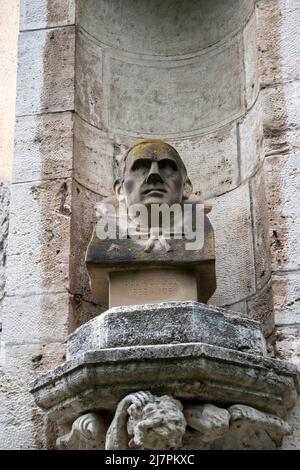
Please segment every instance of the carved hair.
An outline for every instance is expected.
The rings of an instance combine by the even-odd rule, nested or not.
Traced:
[[[127,425],[128,434],[131,439],[128,447],[142,449],[146,448],[159,449],[163,449],[163,447],[158,447],[151,436],[151,432],[155,431],[155,429],[159,429],[159,436],[167,443],[166,448],[171,449],[179,448],[182,444],[182,438],[185,432],[186,422],[182,412],[183,408],[181,403],[171,397],[165,395],[160,397],[155,396],[153,400],[142,407],[138,407],[131,405],[128,410],[129,417]],[[152,440],[152,448],[149,444]],[[144,447],[147,442],[148,446]]]

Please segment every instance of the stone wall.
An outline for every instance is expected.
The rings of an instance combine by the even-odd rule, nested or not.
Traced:
[[[21,0],[20,5],[20,26],[18,58],[17,100],[16,109],[15,150],[11,190],[9,244],[7,255],[7,278],[3,312],[3,327],[1,349],[1,406],[0,447],[8,449],[12,448],[23,449],[51,446],[49,432],[43,435],[43,421],[41,413],[34,405],[28,390],[30,380],[64,360],[65,342],[68,332],[69,295],[68,291],[69,261],[70,201],[73,146],[73,133],[75,36],[74,27],[74,1]]]
[[[18,24],[18,1],[5,2],[4,0],[0,0],[0,42],[1,58],[0,81],[0,106],[1,110],[0,119],[0,322],[1,326],[0,331],[2,330],[2,303],[5,292],[5,278],[6,252],[8,231],[9,211],[9,184],[11,180],[11,169],[13,153],[13,140],[15,113],[16,63]]]
[[[297,197],[299,187],[298,150],[299,122],[299,6],[297,0],[228,0],[225,8],[224,1],[195,0],[164,2],[135,1],[77,0],[77,29],[75,30],[75,0],[21,0],[15,150],[11,190],[9,245],[7,253],[6,290],[3,313],[3,331],[1,340],[0,443],[1,448],[33,448],[53,446],[53,432],[47,426],[28,392],[29,380],[64,361],[66,335],[104,309],[90,293],[84,257],[95,218],[95,203],[111,193],[113,179],[121,155],[135,140],[148,136],[161,137],[175,146],[184,159],[196,193],[212,204],[211,219],[215,228],[217,244],[217,290],[210,302],[228,307],[261,322],[266,336],[274,338],[273,295],[275,302],[278,356],[299,362],[300,326],[297,318],[299,298],[299,231]],[[295,433],[285,443],[286,448],[299,447],[299,408],[291,419],[296,422]],[[7,189],[0,188],[0,199],[7,208]],[[3,258],[0,238],[0,290]],[[8,231],[5,221],[3,233]]]
[[[266,154],[265,167],[267,178],[267,195],[269,211],[269,238],[272,255],[272,281],[276,327],[277,356],[300,365],[300,323],[299,319],[300,297],[300,243],[299,239],[300,229],[298,204],[300,185],[300,164],[299,141],[300,116],[299,112],[300,94],[300,46],[299,42],[300,26],[300,6],[298,0],[260,0],[258,4],[258,13],[262,26],[260,40],[260,66],[264,99],[264,130]],[[291,422],[294,428],[293,434],[284,441],[283,449],[299,449],[300,442],[299,405],[294,411],[291,417]]]

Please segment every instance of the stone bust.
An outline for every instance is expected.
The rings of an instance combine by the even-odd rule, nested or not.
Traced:
[[[127,271],[148,270],[148,277],[144,278],[147,284],[151,272],[154,277],[154,269],[158,269],[156,275],[161,276],[163,271],[167,273],[176,270],[176,277],[193,272],[197,293],[190,298],[188,293],[186,298],[174,298],[174,300],[196,300],[206,303],[216,288],[215,269],[214,236],[212,227],[206,214],[203,213],[203,245],[200,249],[187,250],[186,212],[190,214],[191,234],[197,234],[196,222],[197,218],[195,209],[200,205],[199,199],[192,195],[192,184],[189,178],[184,163],[176,149],[169,144],[159,139],[145,139],[132,146],[121,159],[114,187],[115,196],[103,199],[98,206],[99,220],[113,221],[111,234],[107,238],[100,236],[97,225],[87,251],[86,262],[94,295],[104,303],[108,302],[108,278],[111,282],[116,272]],[[170,226],[169,231],[170,236],[166,238],[162,227],[160,215],[153,217],[154,207],[169,207]],[[168,298],[162,300],[173,300],[170,293]],[[127,232],[121,236],[124,226]],[[120,207],[125,208],[125,212],[120,211]],[[114,304],[110,303],[110,307],[121,303]],[[190,284],[188,278],[185,284]]]
[[[190,180],[187,175],[187,170],[181,158],[176,150],[170,145],[158,139],[150,139],[139,142],[129,149],[123,158],[120,164],[119,175],[115,182],[114,188],[116,194],[119,199],[123,199],[128,207],[136,203],[142,203],[147,206],[157,203],[165,203],[169,205],[176,203],[181,203],[189,198],[192,192],[192,185]]]

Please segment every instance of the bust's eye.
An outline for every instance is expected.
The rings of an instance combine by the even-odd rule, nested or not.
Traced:
[[[145,159],[139,159],[134,162],[131,168],[132,171],[137,172],[141,172],[149,170],[151,166],[151,160]]]
[[[160,170],[164,170],[170,172],[175,172],[179,169],[178,168],[176,164],[173,160],[167,159],[163,159],[158,162],[158,165]]]

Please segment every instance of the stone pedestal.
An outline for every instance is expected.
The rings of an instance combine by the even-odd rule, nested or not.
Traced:
[[[67,362],[37,379],[31,389],[37,404],[63,429],[74,429],[57,441],[61,448],[89,448],[87,434],[80,430],[78,417],[87,415],[87,422],[96,422],[90,427],[97,430],[97,438],[91,438],[91,448],[101,448],[106,440],[106,448],[127,448],[127,441],[118,437],[120,416],[127,420],[127,410],[141,410],[150,402],[159,408],[160,400],[170,400],[170,410],[177,406],[183,421],[193,427],[194,431],[182,431],[183,437],[171,448],[243,448],[243,444],[236,437],[239,427],[235,421],[243,421],[243,429],[260,430],[276,437],[264,441],[263,448],[277,447],[289,429],[283,420],[289,410],[295,403],[299,386],[297,371],[295,367],[282,361],[270,359],[266,356],[265,341],[257,322],[241,318],[238,314],[196,302],[172,302],[166,303],[112,308],[100,316],[84,325],[71,335],[68,342]],[[132,438],[129,447],[138,446],[133,424],[131,425]],[[112,422],[108,431],[103,424],[104,415]],[[146,448],[148,436],[144,436],[145,443],[135,448]],[[258,443],[253,441],[253,448],[258,448]],[[74,438],[74,433],[81,436],[79,440]],[[90,412],[96,413],[99,419],[94,417]],[[211,405],[218,409],[211,412]],[[230,421],[229,414],[236,416]],[[236,409],[237,404],[245,407]],[[117,409],[115,419],[112,414]],[[99,434],[100,427],[104,432]]]

